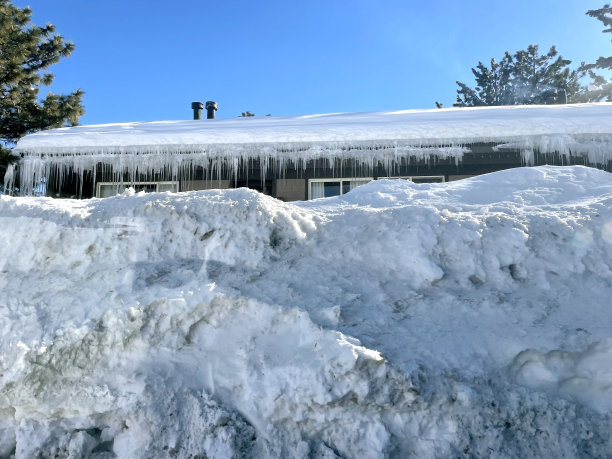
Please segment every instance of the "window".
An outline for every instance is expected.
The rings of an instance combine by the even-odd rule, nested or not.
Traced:
[[[409,180],[415,183],[440,183],[445,182],[445,176],[402,176],[400,177],[380,177],[377,179],[400,179]]]
[[[339,196],[347,193],[358,186],[365,184],[372,180],[372,178],[336,178],[332,179],[310,179],[308,182],[308,199],[315,199],[325,197]]]
[[[96,197],[101,198],[110,197],[123,192],[126,188],[131,187],[137,192],[145,191],[145,193],[154,192],[163,192],[167,191],[174,192],[178,192],[179,184],[176,180],[172,182],[137,182],[129,184],[127,183],[122,184],[115,182],[98,182],[96,188]]]

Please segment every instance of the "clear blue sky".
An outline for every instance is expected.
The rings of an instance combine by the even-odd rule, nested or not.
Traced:
[[[35,24],[53,23],[61,35],[77,44],[74,54],[49,69],[57,76],[51,90],[59,94],[81,87],[85,92],[86,115],[81,118],[81,124],[192,118],[191,102],[211,100],[219,102],[218,118],[234,117],[247,110],[259,115],[278,115],[432,108],[436,99],[450,107],[455,100],[456,80],[474,84],[470,68],[483,61],[539,43],[543,53],[554,44],[563,56],[577,63],[612,54],[611,34],[603,34],[600,22],[585,15],[586,10],[602,7],[606,0],[427,0],[301,0],[238,1],[230,0],[13,0],[18,7],[31,6]]]

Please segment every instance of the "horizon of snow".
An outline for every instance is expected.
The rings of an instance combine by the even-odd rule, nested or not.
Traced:
[[[247,189],[128,195],[82,201],[0,196],[0,238],[2,242],[0,318],[0,456],[32,457],[42,452],[60,457],[237,457],[482,457],[603,456],[611,452],[612,402],[612,324],[608,321],[612,288],[612,174],[591,167],[542,167],[514,169],[443,184],[418,184],[396,180],[377,180],[339,197],[287,204]]]
[[[369,169],[380,163],[388,170],[403,160],[432,161],[436,158],[454,158],[458,163],[473,143],[497,143],[499,149],[512,148],[520,151],[526,164],[531,164],[534,152],[545,154],[557,153],[564,157],[583,156],[591,164],[607,164],[612,158],[612,103],[458,108],[359,113],[324,114],[287,117],[254,117],[227,119],[122,123],[59,128],[30,134],[19,140],[13,151],[23,157],[20,170],[20,182],[26,193],[30,193],[42,177],[48,177],[52,171],[57,173],[60,181],[72,170],[82,179],[85,170],[96,174],[96,164],[106,165],[117,179],[127,173],[131,178],[141,173],[150,176],[164,171],[173,181],[181,174],[187,175],[199,166],[217,176],[224,168],[234,172],[253,159],[259,160],[265,170],[270,166],[281,172],[291,167],[302,171],[310,160],[327,159],[332,166],[335,160],[352,160]]]

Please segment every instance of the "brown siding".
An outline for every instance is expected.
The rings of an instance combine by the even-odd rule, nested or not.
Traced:
[[[279,179],[274,181],[274,190],[273,195],[279,199],[286,201],[306,200],[306,180],[302,179]]]
[[[473,175],[450,175],[449,174],[448,179],[449,182],[464,179],[469,178],[475,176]]]
[[[180,191],[195,191],[199,190],[220,189],[226,189],[230,187],[230,180],[214,180],[203,180],[181,181],[180,187]]]

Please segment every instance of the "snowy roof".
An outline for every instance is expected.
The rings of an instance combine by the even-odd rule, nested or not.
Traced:
[[[260,161],[262,181],[270,166],[281,172],[290,167],[304,170],[310,160],[323,159],[333,168],[336,161],[353,160],[359,165],[369,169],[381,163],[387,171],[402,161],[452,159],[459,164],[471,144],[484,142],[521,152],[524,163],[532,164],[534,152],[584,157],[588,164],[607,164],[612,158],[612,103],[574,105],[459,108],[361,113],[344,113],[283,117],[250,117],[229,119],[122,123],[71,127],[38,132],[25,136],[17,143],[14,152],[23,156],[19,169],[21,187],[27,195],[42,177],[49,177],[53,171],[60,184],[67,173],[75,173],[82,178],[85,172],[92,172],[95,182],[97,165],[105,165],[105,172],[118,180],[125,174],[153,176],[161,174],[175,180],[201,168],[220,178],[222,171],[234,173],[252,159]]]
[[[516,140],[537,139],[536,146],[553,138],[604,137],[607,142],[612,138],[612,103],[546,106],[517,106],[413,110],[361,113],[341,113],[283,117],[255,117],[207,120],[139,122],[81,126],[49,130],[27,135],[18,142],[15,151],[24,154],[44,155],[82,153],[159,153],[163,152],[188,153],[219,151],[260,149],[266,146],[292,150],[308,149],[317,146],[323,147],[358,146],[362,144],[393,147],[400,146],[453,146],[481,142],[503,142]]]

